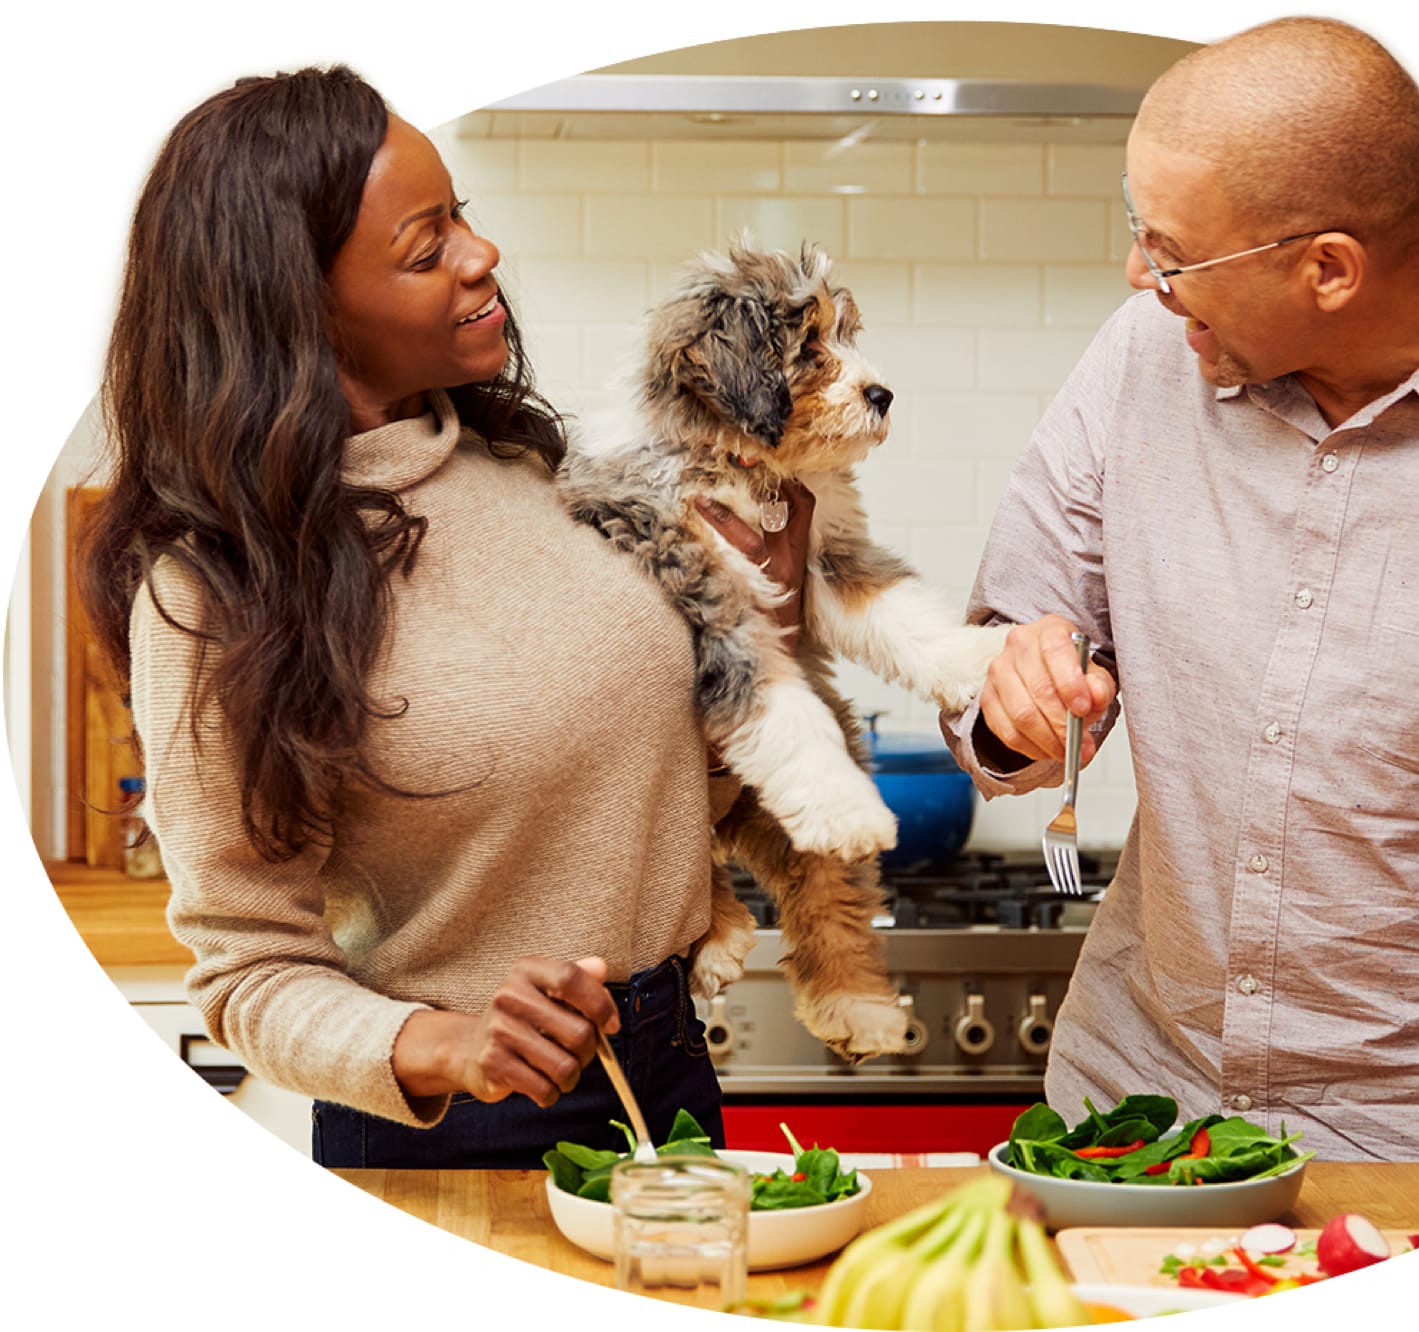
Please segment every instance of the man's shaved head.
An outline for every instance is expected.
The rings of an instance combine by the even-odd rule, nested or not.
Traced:
[[[1326,19],[1288,18],[1264,24],[1190,53],[1160,77],[1147,94],[1135,120],[1134,134],[1215,164],[1221,184],[1244,216],[1254,218],[1259,239],[1317,228],[1349,232],[1368,246],[1406,256],[1419,242],[1419,86],[1377,41],[1348,24]]]

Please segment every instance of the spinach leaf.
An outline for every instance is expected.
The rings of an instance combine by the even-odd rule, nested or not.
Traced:
[[[596,1149],[559,1140],[555,1149],[584,1171],[591,1171],[612,1165],[625,1154],[613,1151]]]
[[[583,1171],[561,1152],[554,1148],[543,1154],[543,1161],[558,1188],[567,1192],[576,1193],[580,1187],[583,1177]]]
[[[667,1144],[690,1139],[698,1139],[708,1143],[709,1137],[690,1113],[680,1107],[677,1111],[667,1138]]]
[[[1064,1119],[1045,1103],[1036,1103],[1023,1112],[1014,1122],[1009,1139],[1008,1163],[1024,1169],[1016,1150],[1017,1139],[1035,1142],[1054,1142],[1063,1138],[1068,1131]]]

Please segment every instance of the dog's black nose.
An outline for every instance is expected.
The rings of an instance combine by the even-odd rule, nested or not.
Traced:
[[[892,392],[882,384],[870,384],[863,389],[863,395],[879,415],[885,416],[894,396]]]

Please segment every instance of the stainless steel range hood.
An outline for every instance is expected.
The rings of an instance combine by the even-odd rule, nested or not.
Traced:
[[[901,23],[804,30],[709,44],[617,65],[529,90],[462,118],[456,132],[467,137],[590,139],[642,138],[695,139],[1006,140],[1024,137],[1122,143],[1145,89],[1160,72],[1192,47],[1187,43],[1130,34],[1032,24]]]

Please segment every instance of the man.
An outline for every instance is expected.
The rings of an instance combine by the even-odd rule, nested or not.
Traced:
[[[975,706],[942,724],[954,752],[987,797],[1058,784],[1067,712],[1087,718],[1086,762],[1126,702],[1139,803],[1115,879],[1094,919],[1055,1030],[1046,1097],[1068,1120],[1131,1091],[1173,1094],[1186,1116],[1221,1112],[1294,1133],[1323,1159],[1419,1159],[1419,426],[1419,88],[1379,44],[1341,22],[1288,18],[1194,51],[1150,89],[1128,140],[1124,192],[1135,241],[1127,267],[1137,294],[1106,323],[1039,425],[1009,484],[984,554],[968,615],[1017,623]],[[1095,643],[1087,677],[1068,638],[1077,625]],[[1087,840],[1088,783],[1079,808]]]

